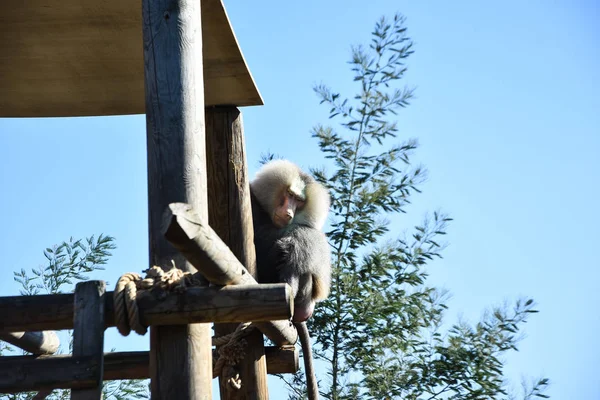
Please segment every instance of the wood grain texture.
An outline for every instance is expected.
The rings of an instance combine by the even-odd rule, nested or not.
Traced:
[[[114,0],[65,0],[50,2],[43,0],[2,0],[0,4],[0,117],[88,116],[99,115],[141,114],[145,112],[144,93],[144,73],[141,8],[139,2]],[[236,105],[240,106],[259,105],[263,102],[239,47],[221,0],[202,0],[202,27],[206,105]]]
[[[142,7],[146,119],[147,140],[149,233],[150,265],[170,266],[172,259],[177,267],[185,271],[195,271],[194,267],[172,247],[161,233],[161,221],[163,210],[173,201],[184,201],[193,205],[201,217],[207,218],[205,137],[204,114],[203,46],[200,2],[196,0],[142,0]],[[182,326],[159,326],[150,328],[150,351],[151,395],[154,400],[207,400],[212,398],[211,382],[212,378],[211,325],[205,323]]]
[[[58,349],[60,345],[60,341],[55,331],[50,331],[26,332],[20,331],[22,332],[0,332],[0,339],[31,353],[36,355],[49,354],[54,354]]]
[[[256,277],[256,261],[249,183],[246,159],[242,114],[236,107],[209,107],[205,110],[206,132],[208,186],[209,224],[253,277]]]
[[[259,284],[224,287],[197,287],[189,288],[183,292],[168,292],[138,291],[137,298],[141,321],[147,325],[186,324],[204,322],[228,322],[263,321],[290,318],[293,311],[293,299],[288,285],[281,283],[279,284]],[[2,318],[0,324],[0,338],[13,335],[9,332],[21,330],[72,329],[74,325],[73,320],[73,305],[74,295],[69,295],[71,308],[54,307],[52,303],[58,299],[58,305],[62,304],[65,295],[45,295],[43,296],[29,296],[28,302],[18,303],[22,296],[0,297],[0,314]],[[104,298],[105,327],[115,326],[114,313],[113,292],[107,292]],[[61,312],[54,322],[51,317],[38,311],[44,308],[51,310],[59,309]],[[52,343],[45,343],[42,347],[47,350],[58,346]],[[15,307],[16,302],[19,306]]]
[[[104,317],[105,311],[104,304],[104,300],[106,289],[106,285],[104,281],[89,281],[78,283],[75,290],[74,311],[73,352],[73,357],[91,357],[93,364],[96,365],[95,374],[93,377],[94,384],[91,388],[73,389],[71,392],[71,400],[102,400],[103,366],[104,326]]]
[[[27,391],[61,389],[88,387],[95,385],[94,377],[97,372],[98,366],[93,358],[89,356],[81,357],[73,357],[69,355],[53,355],[51,356],[6,356],[0,357],[0,393],[13,393]],[[149,366],[149,351],[137,351],[135,352],[117,352],[104,354],[104,369],[103,380],[138,379],[146,379],[150,377]],[[281,348],[272,346],[266,346],[265,353],[268,374],[293,373],[298,372],[298,349],[294,346],[286,346]]]
[[[212,283],[222,285],[256,284],[256,281],[214,231],[194,210],[190,205],[183,203],[171,203],[164,213],[163,220],[163,233],[170,243]],[[294,344],[298,338],[296,329],[290,320],[276,320],[269,322],[259,322],[255,324],[263,333],[277,345]]]
[[[225,287],[197,288],[190,288],[185,293],[168,295],[164,300],[151,296],[144,296],[138,299],[138,304],[141,310],[141,322],[147,325],[180,325],[185,323],[206,322],[228,322],[261,321],[290,318],[293,312],[291,291],[285,284],[263,284],[259,285],[250,285]]]
[[[256,278],[256,260],[249,186],[245,149],[242,115],[236,107],[211,107],[205,111],[207,157],[209,220],[210,225],[237,258],[254,278]],[[246,337],[247,344],[245,357],[238,366],[242,388],[236,391],[228,389],[226,379],[219,378],[221,399],[268,399],[267,368],[262,333],[256,330]],[[216,324],[215,329],[216,335],[224,335],[235,331],[237,324]]]

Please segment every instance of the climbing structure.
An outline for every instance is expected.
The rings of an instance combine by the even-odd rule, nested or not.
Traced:
[[[221,398],[268,399],[266,373],[281,373],[297,371],[296,332],[290,320],[294,302],[286,284],[258,285],[252,277],[256,270],[242,119],[237,106],[259,105],[263,102],[242,56],[221,0],[144,0],[140,2],[116,0],[63,0],[49,3],[45,0],[3,0],[0,7],[0,117],[23,117],[146,114],[147,130],[150,263],[167,271],[173,264],[185,273],[165,287],[155,283],[157,279],[171,280],[155,270],[147,287],[135,276],[117,288],[116,293],[107,292],[103,281],[78,283],[75,295],[0,297],[0,337],[38,354],[55,352],[50,330],[75,329],[72,356],[0,357],[0,392],[38,391],[41,399],[53,388],[72,388],[72,399],[100,399],[102,380],[151,378],[151,398],[169,400],[210,399],[213,372],[221,376]],[[124,334],[131,328],[141,333],[149,326],[150,352],[103,353],[104,329],[117,323]],[[262,331],[277,346],[264,349]],[[134,300],[135,309],[122,305],[127,294]],[[211,343],[212,321],[217,335],[215,351]]]

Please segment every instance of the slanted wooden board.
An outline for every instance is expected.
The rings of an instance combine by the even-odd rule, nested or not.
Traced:
[[[145,110],[141,1],[135,0],[1,0],[0,5],[0,117],[100,116],[105,115],[144,114]],[[240,106],[263,105],[262,99],[244,59],[221,0],[201,0],[205,93],[205,105],[233,105]]]

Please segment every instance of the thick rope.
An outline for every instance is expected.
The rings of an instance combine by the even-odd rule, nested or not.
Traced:
[[[141,324],[139,316],[139,311],[136,300],[138,290],[148,290],[154,288],[158,288],[167,291],[182,291],[191,286],[197,286],[199,283],[190,272],[186,272],[174,267],[168,271],[163,271],[159,266],[154,266],[146,271],[146,276],[143,280],[140,275],[136,273],[127,273],[121,276],[117,282],[113,296],[114,300],[115,316],[115,324],[118,330],[123,336],[127,336],[133,330],[140,335],[144,335],[147,331],[147,327]]]
[[[127,336],[132,330],[141,335],[147,333],[147,327],[140,322],[139,311],[136,300],[138,290],[146,290],[157,288],[167,291],[183,291],[188,287],[200,285],[200,281],[196,280],[190,272],[184,272],[174,266],[166,272],[156,265],[146,271],[146,276],[143,280],[138,273],[127,273],[121,276],[117,282],[114,293],[115,324],[118,330],[123,336]],[[228,390],[238,390],[243,386],[239,374],[234,367],[245,357],[245,349],[248,343],[242,338],[251,332],[255,327],[249,322],[239,324],[235,331],[226,335],[212,338],[212,345],[216,346],[218,357],[213,362],[213,377],[221,376],[226,382]]]
[[[242,383],[239,374],[234,368],[245,356],[245,349],[248,343],[242,338],[254,330],[254,326],[249,322],[244,323],[240,323],[234,332],[220,337],[213,337],[212,344],[217,347],[218,358],[213,361],[213,378],[220,376],[226,382],[228,390],[240,390]]]
[[[141,281],[140,275],[133,273],[126,273],[120,277],[117,282],[113,296],[114,301],[115,319],[115,323],[118,330],[123,336],[128,336],[132,328],[140,335],[146,334],[147,329],[139,321],[139,314],[135,297],[137,290],[137,283]]]

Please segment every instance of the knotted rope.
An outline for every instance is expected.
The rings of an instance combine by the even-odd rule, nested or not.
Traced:
[[[220,376],[227,384],[227,388],[238,390],[241,388],[241,380],[237,372],[234,367],[245,357],[245,349],[247,345],[247,341],[242,338],[254,330],[254,326],[249,322],[239,324],[235,331],[229,334],[212,338],[212,345],[217,346],[217,357],[213,361],[213,378]]]
[[[115,323],[119,332],[125,337],[133,330],[140,335],[144,335],[147,331],[147,327],[141,324],[139,316],[139,311],[136,300],[138,290],[145,290],[157,288],[167,291],[182,291],[191,286],[197,286],[199,283],[190,272],[184,272],[174,266],[170,270],[165,272],[159,266],[154,266],[145,271],[147,275],[143,280],[140,275],[136,273],[127,273],[121,276],[117,282],[114,293]]]
[[[184,291],[188,287],[201,285],[191,272],[184,272],[173,265],[173,268],[165,272],[158,265],[146,270],[146,277],[142,279],[139,274],[130,272],[123,275],[118,280],[113,294],[114,302],[115,324],[118,330],[123,336],[127,336],[132,330],[141,335],[147,333],[147,327],[140,322],[139,311],[136,300],[138,290],[148,290],[158,288],[167,291]],[[245,357],[245,350],[247,343],[244,337],[254,330],[254,326],[249,321],[238,325],[235,331],[226,335],[212,338],[212,345],[217,347],[217,356],[213,361],[213,378],[220,376],[226,381],[229,390],[239,390],[242,384],[239,374],[234,367]]]

